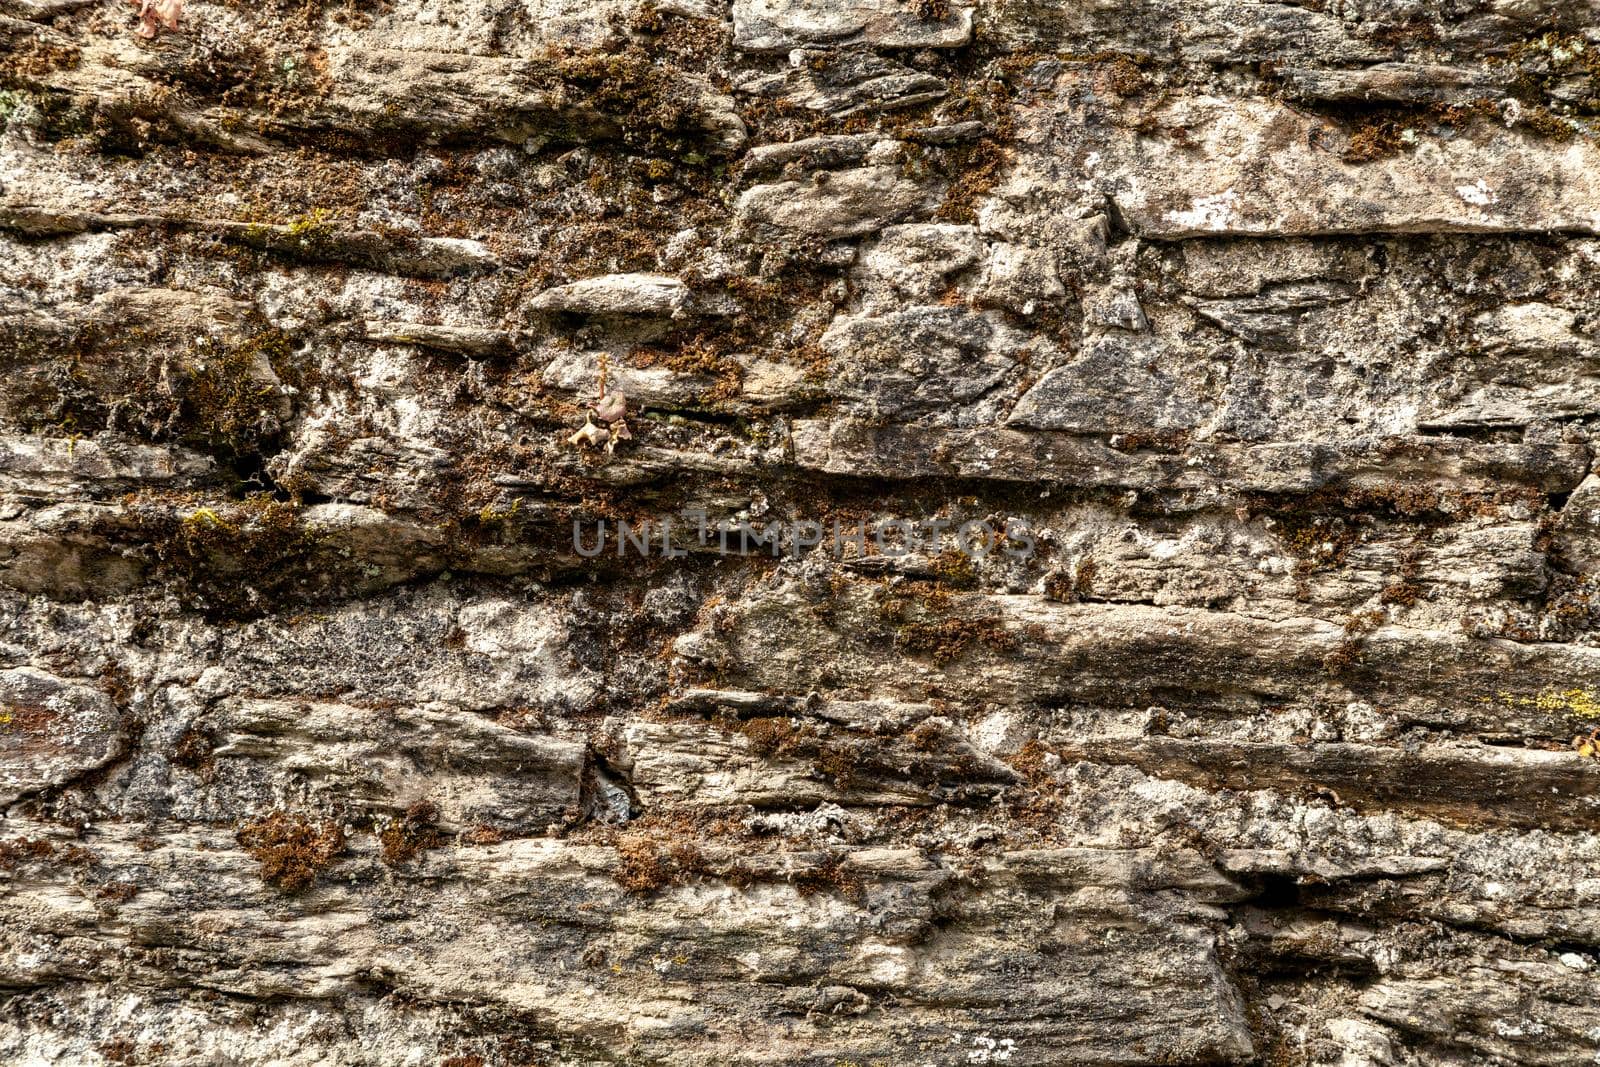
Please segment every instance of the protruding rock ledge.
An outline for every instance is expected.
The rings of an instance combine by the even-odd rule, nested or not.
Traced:
[[[888,0],[735,0],[732,9],[736,47],[750,52],[779,51],[805,45],[863,45],[880,48],[957,48],[969,43],[973,34],[973,7],[959,4],[944,5],[944,14],[920,13],[917,4]]]
[[[543,833],[576,812],[585,757],[582,743],[525,733],[478,714],[442,705],[378,710],[330,703],[229,698],[201,724],[216,741],[210,755],[221,771],[208,789],[208,802],[219,814],[250,808],[259,775],[285,788],[302,775],[315,783],[311,788],[319,801],[392,816],[421,801],[434,800],[442,829],[461,831],[483,825],[520,833]]]
[[[315,262],[348,262],[405,275],[435,277],[495,269],[500,261],[481,241],[450,237],[411,237],[324,225],[247,223],[234,220],[198,218],[172,214],[86,210],[75,206],[11,202],[0,203],[0,228],[36,237],[54,237],[149,227],[217,234],[226,239],[291,258]]]
[[[824,239],[836,239],[862,235],[906,219],[926,216],[939,205],[937,188],[906,177],[898,165],[875,165],[840,171],[820,172],[807,182],[791,181],[753,186],[741,195],[735,209],[741,221],[758,226],[763,225]]]
[[[831,474],[893,479],[970,478],[1008,482],[1042,482],[1100,488],[1205,489],[1298,494],[1329,486],[1432,488],[1443,493],[1491,493],[1519,484],[1547,493],[1572,492],[1586,473],[1590,457],[1587,448],[1578,443],[1493,445],[1458,439],[1424,437],[1376,438],[1332,444],[1304,441],[1260,443],[1218,442],[1167,454],[1112,449],[1092,437],[1046,431],[1032,432],[991,428],[964,430],[901,425],[881,426],[853,420],[799,420],[793,426],[794,460],[799,467]]]
[[[1025,708],[1067,705],[1145,707],[1180,693],[1190,713],[1227,715],[1241,707],[1281,707],[1304,701],[1364,701],[1383,706],[1398,722],[1471,738],[1528,738],[1563,747],[1596,697],[1588,682],[1600,672],[1600,649],[1582,645],[1488,640],[1401,626],[1382,626],[1358,639],[1338,623],[1309,617],[1270,619],[1234,611],[1103,603],[1063,604],[1028,595],[966,595],[943,602],[938,622],[921,625],[947,637],[946,663],[917,659],[917,668],[888,680],[891,663],[904,663],[903,650],[881,640],[872,602],[852,603],[867,614],[826,629],[798,616],[803,591],[789,584],[747,603],[715,633],[694,632],[679,638],[675,650],[691,664],[715,664],[719,682],[751,691],[797,694],[870,687],[877,696],[917,702],[936,692],[947,700]],[[1561,753],[1563,759],[1583,763],[1575,753]]]
[[[1211,236],[1289,236],[1376,233],[1600,233],[1600,143],[1581,136],[1561,143],[1482,122],[1448,137],[1418,137],[1415,145],[1388,157],[1365,163],[1348,162],[1340,156],[1350,135],[1328,121],[1271,101],[1182,96],[1150,117],[1154,133],[1129,136],[1089,169],[1092,180],[1113,198],[1125,223],[1141,237],[1164,240]]]
[[[179,487],[198,484],[217,469],[213,458],[183,449],[121,441],[109,436],[80,440],[66,437],[14,436],[0,438],[0,491],[60,499],[66,496],[86,497],[124,492],[148,485]]]
[[[683,316],[691,298],[690,289],[681,279],[668,275],[636,273],[606,275],[577,281],[545,290],[532,298],[525,305],[527,310],[538,312],[563,312],[590,315],[633,315],[678,318]]]
[[[1149,1063],[1180,1047],[1197,1063],[1244,1063],[1254,1051],[1242,1004],[1219,960],[1213,901],[1236,900],[1242,890],[1193,848],[1015,850],[978,859],[908,848],[738,850],[698,841],[633,839],[625,849],[545,839],[429,850],[402,871],[384,872],[365,833],[291,909],[226,830],[167,833],[111,823],[84,838],[100,879],[128,884],[114,923],[103,922],[84,893],[64,892],[35,867],[20,866],[0,896],[0,981],[62,998],[95,986],[86,980],[115,963],[124,981],[156,982],[175,953],[207,975],[207,988],[262,1001],[263,1014],[301,998],[340,1002],[364,994],[376,972],[419,1011],[451,999],[511,1012],[538,1010],[542,1030],[576,1046],[571,1036],[604,1032],[611,1058],[678,1065],[771,1063],[774,1049],[785,1063],[892,1062],[910,1045],[921,1055],[1014,1047],[1021,1032],[1029,1064]],[[711,876],[651,886],[648,865],[672,845],[744,886],[738,890]],[[159,1031],[177,1052],[216,1059],[218,1029],[186,1015],[183,1029]],[[144,997],[122,1003],[118,1026],[151,1025],[150,1004],[170,1024],[175,1005]],[[416,931],[450,930],[424,951],[393,942],[389,924]],[[228,933],[198,937],[173,915],[177,903]],[[868,1011],[890,1012],[899,1031],[855,1024]],[[328,1029],[310,1026],[293,1047],[318,1049]],[[216,1009],[214,993],[184,1002],[197,1013]],[[246,962],[230,950],[238,937],[255,948]],[[23,822],[18,831],[48,837],[54,828]],[[992,984],[996,967],[1009,977],[1003,997]],[[32,1016],[13,1024],[23,1034],[39,1024]],[[696,1032],[692,1050],[682,1048],[685,1028]]]
[[[368,341],[385,344],[402,344],[471,356],[488,356],[513,351],[522,337],[518,332],[482,327],[449,325],[429,323],[368,320],[362,325],[361,336]]]
[[[1570,752],[1468,745],[1432,745],[1419,752],[1384,746],[1323,742],[1314,746],[1150,737],[1133,740],[1088,740],[1061,747],[1062,758],[1134,766],[1156,777],[1172,778],[1205,788],[1272,789],[1291,793],[1330,789],[1336,802],[1369,811],[1401,810],[1468,826],[1591,830],[1600,824],[1600,768]]]

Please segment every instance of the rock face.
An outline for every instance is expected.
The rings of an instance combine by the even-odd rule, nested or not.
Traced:
[[[739,0],[194,4],[144,38],[136,7],[0,0],[0,1061],[6,1064],[557,1065],[1585,1065],[1600,1055],[1600,6],[1591,1]]]

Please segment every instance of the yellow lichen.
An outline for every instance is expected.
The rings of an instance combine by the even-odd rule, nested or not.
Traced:
[[[289,223],[287,232],[290,236],[299,237],[318,236],[329,227],[330,213],[322,207],[313,207],[312,209]]]
[[[479,522],[483,525],[490,525],[496,523],[508,523],[516,519],[520,511],[521,499],[519,498],[514,500],[511,507],[506,510],[497,509],[492,502],[481,509],[478,516]]]
[[[225,519],[212,508],[202,506],[182,519],[184,526],[191,528],[212,528],[231,531],[237,529],[234,525]]]
[[[1600,720],[1600,691],[1575,687],[1566,690],[1546,689],[1534,697],[1517,696],[1503,691],[1500,696],[1510,707],[1529,708],[1548,713],[1561,713],[1573,718],[1593,720]]]

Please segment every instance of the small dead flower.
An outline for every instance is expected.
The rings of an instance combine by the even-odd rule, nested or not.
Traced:
[[[567,438],[568,444],[574,447],[584,446],[597,447],[604,445],[611,439],[611,433],[606,428],[596,425],[591,417],[586,416],[584,426]]]
[[[611,438],[607,443],[606,448],[608,453],[614,452],[617,442],[624,440],[632,440],[633,436],[625,422],[619,420],[611,425]]]
[[[624,393],[612,392],[601,396],[593,408],[594,415],[604,422],[613,423],[621,420],[626,412],[627,399]]]
[[[136,36],[145,39],[155,39],[163,28],[169,31],[177,31],[182,10],[182,0],[130,0],[131,3],[139,8],[138,15],[140,23],[135,32]]]
[[[613,453],[619,441],[632,440],[633,436],[624,419],[627,407],[627,397],[619,392],[605,392],[602,384],[602,391],[599,399],[586,413],[584,426],[566,439],[571,446],[604,447],[608,454]],[[596,419],[606,425],[596,424]]]

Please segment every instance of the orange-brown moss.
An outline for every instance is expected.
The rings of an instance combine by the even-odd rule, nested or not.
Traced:
[[[1434,104],[1415,107],[1362,107],[1346,109],[1350,134],[1343,156],[1345,162],[1360,163],[1386,158],[1401,153],[1419,137],[1432,134],[1440,128],[1461,129],[1480,118],[1497,119],[1498,112],[1492,99],[1484,98],[1463,104]]]
[[[913,654],[929,656],[936,664],[943,666],[954,662],[975,646],[983,646],[1002,653],[1013,651],[1017,645],[1016,639],[999,620],[986,618],[970,619],[957,618],[931,622],[909,623],[899,631],[902,647]]]
[[[50,857],[56,853],[56,847],[48,840],[20,837],[7,841],[0,842],[0,870],[13,870],[19,863],[29,860],[42,860]]]
[[[939,220],[954,222],[974,222],[979,202],[997,182],[1012,157],[1012,144],[1016,136],[1016,124],[1009,90],[1001,79],[997,78],[979,81],[955,97],[949,116],[950,121],[982,121],[986,127],[983,135],[974,142],[947,150],[943,162],[944,169],[952,176],[944,201],[936,213]],[[1026,56],[1009,57],[1003,71],[1016,71],[1031,60]]]
[[[330,819],[313,822],[303,815],[277,810],[262,818],[243,824],[236,832],[237,840],[260,864],[260,874],[265,881],[286,892],[299,892],[311,886],[319,873],[329,868],[345,850],[346,840],[342,826]]]
[[[443,838],[438,828],[439,809],[432,801],[422,800],[411,805],[401,816],[386,823],[379,832],[381,859],[387,865],[396,866],[410,861],[424,850],[434,848],[442,843]]]
[[[665,841],[648,832],[634,832],[622,835],[617,841],[618,865],[613,876],[626,891],[639,894],[648,894],[674,884],[681,884],[707,869],[704,857],[694,843],[681,839]]]

